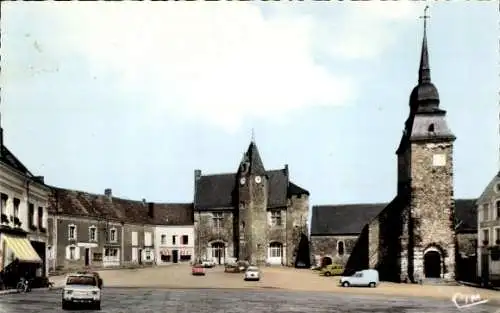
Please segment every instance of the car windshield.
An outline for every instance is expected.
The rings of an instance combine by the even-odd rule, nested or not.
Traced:
[[[94,277],[90,276],[69,276],[66,283],[68,285],[83,285],[94,286],[96,285],[96,281]]]
[[[256,267],[248,267],[247,271],[258,271],[258,268]]]

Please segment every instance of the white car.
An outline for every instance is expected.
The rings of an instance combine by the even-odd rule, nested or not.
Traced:
[[[75,305],[88,305],[97,310],[101,310],[101,290],[99,287],[99,283],[96,277],[91,274],[69,274],[66,279],[65,285],[62,292],[62,309],[66,310]]]
[[[379,274],[377,270],[371,269],[363,270],[355,272],[352,276],[342,276],[339,282],[341,286],[345,287],[354,286],[367,286],[372,288],[378,286],[379,282]]]
[[[244,280],[247,281],[259,281],[261,276],[259,267],[254,266],[249,266],[246,270],[244,276]]]
[[[210,268],[215,267],[215,262],[211,260],[202,260],[201,262],[202,266],[206,268]]]

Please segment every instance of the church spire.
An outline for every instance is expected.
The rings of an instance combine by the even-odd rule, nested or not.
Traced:
[[[424,15],[419,18],[424,18],[424,25],[422,45],[420,62],[419,71],[419,77],[418,82],[419,84],[431,82],[431,78],[430,71],[428,51],[427,38],[427,19],[431,17],[427,15],[427,11],[429,8],[428,4],[424,10]]]

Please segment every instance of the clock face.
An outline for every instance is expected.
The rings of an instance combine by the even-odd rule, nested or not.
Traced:
[[[255,178],[255,182],[258,183],[262,182],[261,181],[261,177],[260,176],[256,176]]]
[[[240,180],[240,184],[243,185],[245,184],[246,180],[243,176]]]

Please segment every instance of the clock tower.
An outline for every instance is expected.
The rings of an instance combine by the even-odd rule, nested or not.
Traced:
[[[238,242],[237,255],[238,259],[247,260],[253,264],[261,264],[265,263],[267,255],[267,220],[268,178],[256,145],[253,139],[240,163],[239,169],[236,176],[237,182],[237,206],[235,214],[235,241]]]

